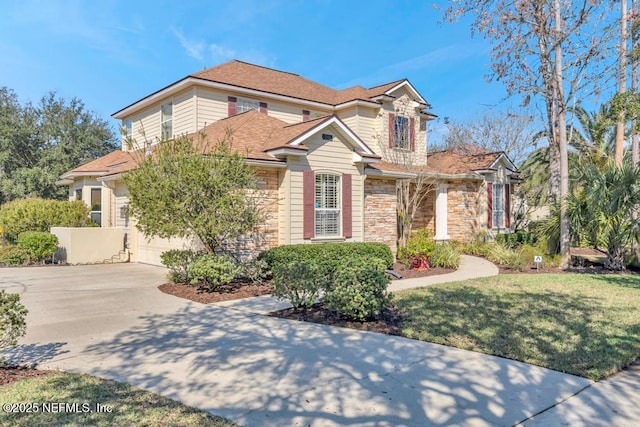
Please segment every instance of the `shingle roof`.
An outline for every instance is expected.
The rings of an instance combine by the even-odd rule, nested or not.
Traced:
[[[336,90],[305,78],[297,74],[276,70],[236,60],[228,62],[190,75],[205,80],[297,98],[331,105],[335,105],[357,99],[369,100],[373,97],[383,94],[404,80],[395,81],[368,89],[361,86],[356,86],[341,90]]]
[[[488,152],[476,154],[471,154],[449,150],[441,151],[428,153],[427,158],[427,164],[424,169],[427,172],[449,174],[469,174],[479,170],[485,170],[491,168],[491,165],[504,153],[500,152]]]
[[[230,131],[232,150],[241,154],[249,159],[281,162],[283,161],[267,153],[269,150],[285,147],[293,149],[307,150],[306,146],[300,144],[293,146],[289,144],[306,133],[335,117],[330,115],[299,123],[290,124],[254,110],[251,110],[223,119],[205,127],[202,131],[189,136],[205,155],[218,143],[226,138]],[[128,171],[135,168],[139,159],[144,158],[144,153],[141,149],[133,152],[116,151],[77,168],[70,172],[81,172],[90,171],[102,175],[112,175]],[[379,158],[375,155],[358,152],[365,157]],[[152,152],[156,149],[157,145],[153,145]]]
[[[132,160],[132,156],[130,152],[118,150],[82,165],[68,172],[69,173],[89,173],[94,172],[97,174],[109,172]]]

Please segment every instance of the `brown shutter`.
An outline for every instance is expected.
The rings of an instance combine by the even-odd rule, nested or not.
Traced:
[[[487,192],[488,220],[487,224],[489,229],[493,228],[493,216],[492,199],[493,187],[492,183],[487,183]]]
[[[310,111],[308,110],[302,110],[303,122],[305,122],[309,120],[310,116]]]
[[[228,117],[232,116],[237,114],[237,98],[229,95],[228,100]]]
[[[343,237],[348,238],[352,237],[352,175],[344,173],[342,175],[342,221]]]
[[[315,237],[315,173],[311,170],[307,170],[303,172],[303,238],[307,239]]]
[[[268,110],[268,104],[265,102],[260,102],[259,105],[259,109],[260,113],[267,114]]]
[[[505,184],[504,189],[505,187],[505,228],[509,228],[510,226],[510,215],[511,207],[510,205],[511,201],[510,188],[510,184]]]
[[[411,151],[415,151],[415,119],[410,117],[409,122],[409,131],[410,145],[410,149]]]
[[[388,138],[389,138],[388,142],[389,148],[394,148],[395,144],[395,114],[391,113],[389,115],[389,133]]]

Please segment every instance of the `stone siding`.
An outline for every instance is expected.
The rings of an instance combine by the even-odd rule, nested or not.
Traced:
[[[452,240],[464,242],[471,241],[478,232],[481,226],[480,222],[482,186],[480,181],[458,180],[458,181],[448,181],[448,234]]]
[[[395,180],[389,179],[375,179],[368,177],[365,181],[365,201],[364,224],[364,241],[369,242],[381,242],[387,244],[395,255],[396,249],[397,234],[396,201],[396,191]]]
[[[255,194],[259,201],[259,205],[265,217],[265,221],[253,232],[239,238],[234,242],[229,245],[229,249],[241,260],[245,260],[253,258],[260,252],[278,245],[278,170],[270,169],[256,169],[257,187]]]

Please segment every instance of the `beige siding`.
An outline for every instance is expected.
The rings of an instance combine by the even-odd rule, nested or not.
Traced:
[[[125,228],[129,232],[131,224],[128,215],[126,214],[126,210],[129,204],[129,194],[125,184],[121,181],[118,181],[115,185],[114,197],[115,199],[115,227]]]
[[[197,129],[199,130],[210,124],[227,117],[228,115],[227,98],[228,94],[216,90],[201,88],[196,88],[197,106]]]
[[[278,197],[278,216],[279,220],[278,227],[278,245],[290,244],[290,231],[291,215],[290,210],[291,200],[290,189],[291,173],[288,169],[280,172],[279,176]]]
[[[190,89],[180,94],[179,94],[172,99],[173,103],[173,135],[176,136],[193,133],[196,131],[193,112],[195,103],[194,94],[194,89]]]
[[[303,239],[303,216],[302,171],[312,169],[317,173],[326,172],[331,172],[340,174],[345,173],[352,175],[352,228],[353,234],[349,241],[363,241],[362,224],[362,207],[363,193],[361,171],[352,163],[352,150],[341,141],[337,129],[331,127],[309,138],[304,144],[310,148],[306,158],[289,161],[290,175],[290,184],[289,193],[291,202],[290,211],[290,244],[309,242]],[[335,136],[330,142],[322,140],[322,133],[329,133]]]
[[[312,119],[318,117],[324,116],[331,113],[327,111],[312,110],[307,107],[285,102],[270,100],[263,100],[268,103],[268,115],[288,123],[298,123],[303,121],[302,111],[306,110],[310,111],[310,118]]]
[[[359,123],[360,123],[358,115],[358,107],[351,107],[346,109],[338,111],[336,114],[356,135],[360,136],[359,129]]]
[[[160,103],[147,109],[133,116],[126,118],[132,120],[132,137],[134,146],[131,148],[136,149],[143,148],[146,141],[155,142],[161,137],[161,128],[160,124],[161,120],[160,107]]]

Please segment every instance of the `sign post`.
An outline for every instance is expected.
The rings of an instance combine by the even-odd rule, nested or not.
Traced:
[[[539,266],[542,261],[543,261],[542,256],[537,255],[535,256],[534,257],[534,261],[536,264],[536,270],[539,271]]]

